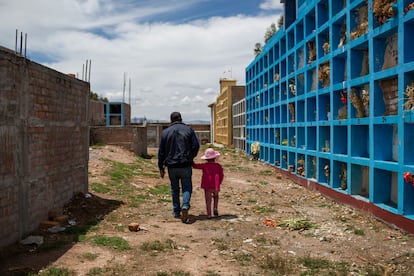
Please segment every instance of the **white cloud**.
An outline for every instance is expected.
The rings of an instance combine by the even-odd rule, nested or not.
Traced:
[[[264,10],[274,10],[281,9],[283,8],[283,4],[280,3],[280,0],[267,0],[260,4],[260,8]],[[287,0],[289,1],[291,0]]]
[[[91,90],[112,101],[129,100],[129,78],[131,82],[131,94],[132,116],[169,120],[170,112],[177,110],[182,112],[184,120],[210,119],[210,110],[207,105],[214,101],[219,89],[219,80],[224,77],[236,79],[238,85],[245,85],[245,69],[254,58],[253,48],[256,42],[263,42],[264,33],[270,24],[277,21],[280,15],[254,17],[250,16],[217,17],[183,24],[161,23],[139,23],[138,18],[169,10],[169,4],[148,7],[139,9],[132,8],[120,14],[115,2],[92,0],[47,0],[31,1],[15,0],[0,4],[0,15],[3,23],[0,29],[1,45],[14,49],[15,29],[28,33],[28,54],[30,58],[40,52],[55,60],[44,64],[64,73],[77,73],[80,78],[82,74],[82,66],[87,59],[92,61],[91,74]],[[281,7],[280,1],[269,1],[261,5],[261,9],[273,9]],[[127,73],[126,91],[123,95],[124,73]],[[184,6],[185,1],[179,1]],[[20,9],[23,4],[26,9]],[[176,5],[178,1],[171,1]]]

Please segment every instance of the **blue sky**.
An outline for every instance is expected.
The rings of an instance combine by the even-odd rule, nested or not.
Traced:
[[[82,78],[83,67],[87,60],[91,60],[91,90],[112,101],[125,101],[131,103],[133,117],[146,117],[150,119],[168,120],[171,111],[181,111],[184,121],[211,119],[208,104],[214,102],[219,90],[220,78],[234,78],[240,86],[245,84],[245,68],[254,58],[253,48],[256,42],[263,43],[265,31],[273,23],[277,23],[282,12],[283,7],[279,0],[79,0],[39,0],[35,1],[17,0],[10,1],[0,0],[0,45],[11,49],[15,49],[15,34],[17,29],[19,33],[28,34],[27,55],[29,59],[64,73],[72,73]],[[124,75],[126,80],[126,86],[124,90]]]

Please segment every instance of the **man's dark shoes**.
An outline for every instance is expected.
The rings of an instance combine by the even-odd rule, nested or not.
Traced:
[[[183,223],[187,223],[188,217],[188,209],[182,209],[182,214],[181,219]]]
[[[218,210],[216,209],[214,209],[214,216],[216,216],[217,218],[218,214]]]
[[[179,212],[174,212],[174,218],[180,218],[181,216]]]

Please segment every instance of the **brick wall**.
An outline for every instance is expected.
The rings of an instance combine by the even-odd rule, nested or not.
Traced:
[[[90,129],[90,138],[91,144],[95,144],[100,143],[121,146],[129,150],[134,152],[138,156],[147,154],[147,128],[140,126],[128,125],[130,126],[118,127],[106,127],[92,126]]]
[[[70,200],[75,193],[82,192],[87,192],[88,183],[88,124],[87,120],[89,91],[89,84],[25,59],[16,55],[10,50],[0,47],[0,204],[0,247],[13,243],[38,228],[39,222],[46,219],[48,211],[62,206]]]
[[[92,100],[90,100],[89,105],[89,125],[98,126],[102,126],[106,125],[105,119],[104,108],[104,102],[100,101]]]
[[[168,123],[149,123],[151,124],[147,124],[147,143],[148,147],[158,147],[163,129],[167,128],[170,124]],[[210,136],[211,138],[210,131],[210,125],[208,124],[190,124],[190,125],[193,129],[200,143],[201,144],[205,144],[210,143]]]

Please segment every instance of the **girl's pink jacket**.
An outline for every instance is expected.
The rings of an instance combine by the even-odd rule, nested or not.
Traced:
[[[220,186],[224,178],[223,168],[222,167],[219,163],[211,162],[207,162],[205,163],[193,163],[193,168],[197,169],[201,169],[203,172],[201,182],[201,188],[205,189],[212,190],[220,191]]]

